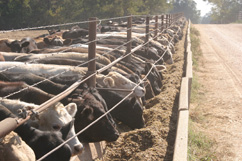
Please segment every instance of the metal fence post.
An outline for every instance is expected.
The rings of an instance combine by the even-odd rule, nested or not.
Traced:
[[[155,36],[154,40],[157,41],[158,29],[158,16],[156,14],[155,19],[155,35],[153,36]]]
[[[169,24],[168,27],[170,27],[171,23],[171,14],[169,14],[168,19]]]
[[[132,40],[131,42],[132,36],[132,16],[130,16],[128,17],[127,32],[127,43],[128,41],[127,45],[126,54],[130,53],[132,48]],[[126,60],[129,62],[131,61],[131,55],[127,56]]]
[[[93,18],[89,18],[89,37],[88,54],[88,60],[94,59],[96,56],[96,25],[97,21],[96,23],[97,18],[95,17],[91,17]],[[96,61],[94,60],[88,63],[88,70],[87,75],[91,75],[92,74],[95,72],[96,72]],[[96,76],[92,76],[88,81],[88,86],[91,87],[95,87],[96,85]]]
[[[161,18],[161,33],[163,31],[164,27],[164,15],[162,13]]]
[[[169,20],[168,22],[169,18],[169,16],[170,15],[166,14],[166,28],[168,28],[168,26]]]
[[[149,17],[147,14],[146,21],[146,36],[145,41],[146,45],[145,45],[148,50],[149,45],[148,40],[149,42]]]

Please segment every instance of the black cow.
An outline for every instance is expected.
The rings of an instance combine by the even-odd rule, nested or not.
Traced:
[[[148,59],[151,63],[152,61],[154,62],[160,58],[161,57],[158,52],[154,47],[150,47],[147,49],[146,47],[142,47],[142,48],[135,51],[134,53],[138,55],[140,56],[138,57],[144,57],[146,61]],[[164,63],[163,60],[164,59],[160,59],[158,62],[158,64],[162,64]]]
[[[1,72],[0,75],[0,79],[1,81],[14,82],[24,81],[25,82],[29,85],[33,85],[33,84],[37,83],[35,87],[39,88],[46,92],[51,94],[55,94],[63,92],[68,86],[66,85],[59,84],[45,78],[31,73],[17,73],[5,72]],[[42,83],[39,83],[40,82]]]
[[[44,155],[58,146],[63,143],[66,136],[70,127],[69,125],[65,128],[63,128],[63,135],[59,132],[41,131],[32,127],[31,127],[26,123],[24,123],[18,127],[14,130],[26,143],[28,145],[32,148],[35,154],[36,158],[37,159],[41,158]],[[52,161],[56,160],[61,161],[69,161],[71,157],[71,151],[70,147],[66,144],[63,145],[63,146],[56,151],[51,154],[42,161]],[[15,118],[16,116],[10,112],[7,108],[1,105],[0,106],[0,120],[6,119],[6,118],[10,117]]]
[[[52,46],[59,46],[70,45],[72,41],[71,39],[67,39],[63,40],[61,37],[57,36],[56,36],[52,38],[46,37],[42,40],[46,43],[45,44]]]
[[[129,98],[125,100],[114,109],[111,113],[112,116],[116,119],[127,125],[131,128],[133,129],[140,128],[144,127],[143,113],[143,109],[142,105],[138,102],[136,98],[135,97],[131,99]],[[103,89],[100,89],[99,92],[102,96],[106,102],[107,104],[108,109],[112,108],[115,105],[124,98],[120,96],[116,93],[115,92]]]
[[[68,31],[66,31],[62,34],[62,38],[65,39],[74,39],[87,36],[88,34],[88,30],[84,29],[79,28],[81,29],[76,29]]]
[[[78,132],[102,115],[107,111],[107,107],[105,102],[98,92],[95,90],[90,89],[85,86],[82,86],[83,89],[79,89],[67,97],[60,101],[65,105],[73,102],[77,104],[78,110],[75,116],[75,120],[74,124],[76,133]],[[99,121],[79,135],[78,138],[81,142],[96,142],[105,140],[106,141],[113,141],[118,140],[119,134],[115,127],[115,124],[110,114],[108,114]],[[41,104],[50,99],[55,95],[53,95],[45,92],[37,88],[33,87],[29,87],[29,88],[13,95],[7,98],[18,99],[30,103]],[[20,82],[0,82],[0,96],[3,97],[9,94],[20,90],[26,87],[27,84]]]
[[[33,50],[38,49],[37,45],[34,39],[33,39],[29,37],[25,38],[24,37],[21,41],[17,40],[16,40],[10,43],[8,42],[6,42],[6,44],[9,48],[10,47],[12,52],[25,53],[29,53]]]

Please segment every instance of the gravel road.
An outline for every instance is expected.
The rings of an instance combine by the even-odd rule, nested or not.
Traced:
[[[203,54],[201,69],[197,72],[201,84],[204,97],[200,104],[202,107],[202,113],[207,119],[202,124],[203,130],[213,139],[217,140],[216,151],[219,161],[242,161],[242,24],[228,24],[226,25],[193,25],[199,30],[200,34],[201,46]]]

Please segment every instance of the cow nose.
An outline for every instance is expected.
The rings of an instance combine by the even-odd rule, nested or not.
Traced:
[[[135,95],[138,97],[143,97],[145,94],[145,89],[141,87],[137,87],[135,90]]]
[[[173,61],[172,57],[165,62],[168,64],[173,64]]]
[[[120,134],[117,132],[116,131],[113,137],[113,141],[116,141],[119,137]]]
[[[84,144],[79,143],[81,144],[78,144],[74,145],[74,150],[73,155],[77,155],[82,153],[84,148],[83,145]]]

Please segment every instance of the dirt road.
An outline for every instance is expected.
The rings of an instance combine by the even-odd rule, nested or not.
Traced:
[[[199,80],[202,85],[201,90],[203,97],[199,104],[202,108],[202,115],[207,118],[201,122],[201,129],[213,139],[215,139],[217,143],[215,151],[217,152],[218,160],[221,161],[242,161],[242,25],[236,24],[230,24],[226,25],[194,25],[200,32],[201,46],[203,54],[202,63],[200,70],[197,73]],[[198,106],[197,104],[192,106]]]

